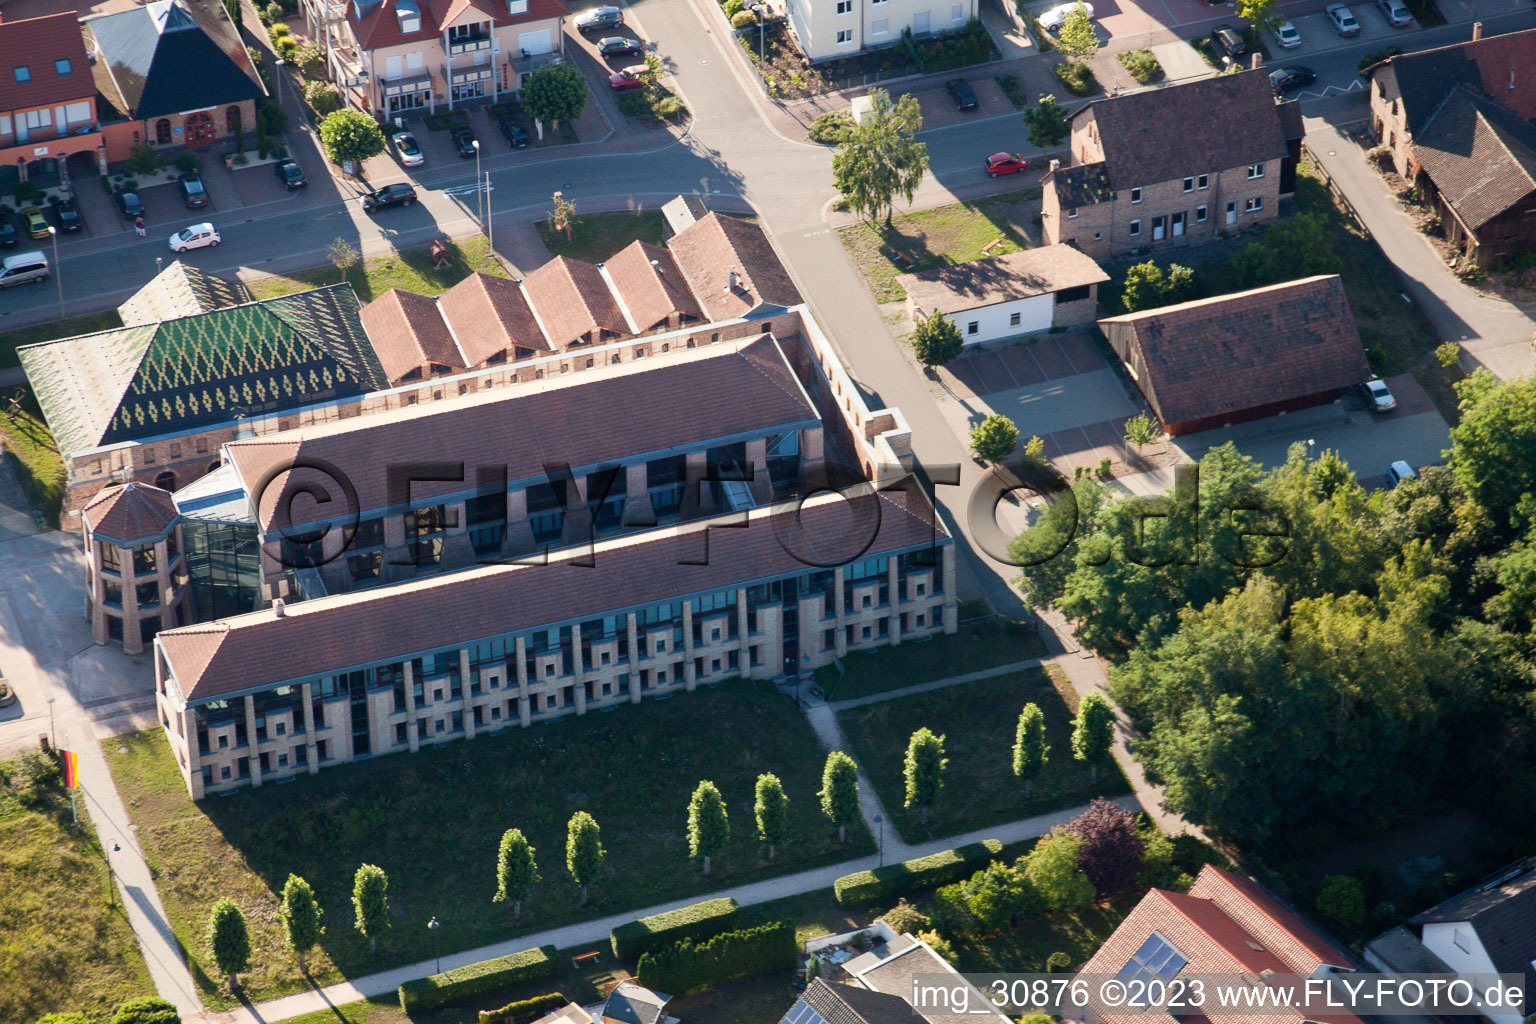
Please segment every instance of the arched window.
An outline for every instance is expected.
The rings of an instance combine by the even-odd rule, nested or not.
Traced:
[[[170,144],[172,137],[171,122],[165,118],[161,118],[156,123],[155,129],[156,135],[156,142],[159,144]]]
[[[226,111],[226,132],[231,135],[235,134],[241,129],[242,123],[241,108],[237,105],[230,105]]]
[[[174,491],[176,487],[176,477],[174,473],[167,471],[159,474],[155,479],[154,485],[159,488],[169,491]]]

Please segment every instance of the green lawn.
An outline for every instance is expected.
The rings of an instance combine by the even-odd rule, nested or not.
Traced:
[[[889,232],[882,223],[877,227],[864,222],[839,229],[839,238],[878,302],[899,301],[906,297],[896,279],[899,275],[1015,252],[1027,247],[1026,239],[1011,224],[1020,217],[1011,207],[1040,197],[1040,189],[1030,188],[993,196],[973,202],[964,202],[895,216]],[[1001,238],[1001,242],[986,253],[982,248]]]
[[[1118,795],[1130,789],[1113,761],[1099,768],[1097,782],[1090,782],[1089,770],[1072,759],[1070,748],[1071,715],[1062,696],[1045,671],[1031,670],[840,711],[836,716],[854,756],[868,774],[901,836],[909,843],[918,843],[1081,804],[1096,795]],[[916,810],[904,810],[903,762],[910,734],[923,725],[946,737],[946,768],[941,805],[932,809],[924,826]],[[1030,701],[1037,704],[1045,716],[1049,760],[1026,799],[1023,784],[1012,775],[1012,749],[1019,710]]]
[[[905,642],[895,647],[881,647],[868,651],[852,652],[841,660],[843,673],[840,677],[836,665],[824,666],[816,670],[816,680],[828,700],[847,700],[1042,656],[1045,649],[1032,622],[990,621],[961,627],[958,633],[938,636],[922,642]]]
[[[476,271],[499,277],[507,276],[499,262],[492,257],[486,238],[479,235],[448,242],[454,260],[448,269],[441,271],[435,269],[425,246],[365,259],[348,271],[346,277],[364,304],[393,288],[425,295],[436,295]],[[248,286],[255,297],[260,299],[295,293],[340,282],[343,276],[332,264],[249,282]]]
[[[547,221],[541,221],[536,226],[540,236],[552,256],[560,255],[593,263],[603,263],[637,239],[662,246],[665,218],[659,209],[621,211],[605,213],[583,214],[578,209],[575,222],[568,238],[565,232],[553,229]]]
[[[65,486],[66,471],[55,441],[44,420],[30,387],[20,386],[13,390],[9,389],[4,397],[7,401],[12,393],[19,394],[21,402],[15,410],[0,411],[0,431],[3,435],[7,458],[32,507],[42,510],[49,526],[56,529],[59,523]]]
[[[154,992],[135,939],[115,895],[110,901],[105,857],[86,821],[72,825],[68,798],[57,788],[42,807],[30,808],[18,801],[5,781],[14,762],[0,762],[0,1021],[26,1024],[49,1012],[76,1011],[104,1021],[121,1001]]]
[[[321,985],[426,958],[434,951],[426,920],[438,917],[444,953],[873,853],[874,841],[861,825],[842,847],[819,813],[816,798],[824,755],[809,725],[791,702],[765,685],[739,682],[421,751],[332,768],[289,785],[272,785],[194,804],[188,800],[168,745],[156,729],[105,746],[119,788],[139,830],[173,928],[193,954],[205,1001],[221,1008],[231,1004],[223,989],[201,978],[202,932],[212,901],[225,894],[240,903],[253,927],[253,968],[242,977],[249,998],[260,1000],[307,986],[280,942],[274,900],[289,871],[307,878],[326,912],[327,933],[309,968]],[[688,796],[700,779],[717,782],[732,814],[732,837],[707,880],[688,858],[684,834]],[[521,827],[538,851],[542,880],[515,922],[509,907],[493,904],[495,849],[502,830]],[[390,873],[394,929],[380,941],[377,958],[351,926],[351,875],[362,862],[376,863]],[[608,858],[584,908],[564,869],[564,822],[578,809],[589,809],[602,827]],[[758,773],[777,772],[791,800],[791,837],[770,865],[752,836],[752,787]]]

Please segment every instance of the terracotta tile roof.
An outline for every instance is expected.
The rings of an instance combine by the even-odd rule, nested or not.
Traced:
[[[507,350],[509,359],[516,354],[510,350],[519,347],[539,352],[552,352],[552,347],[539,326],[520,287],[514,281],[475,272],[439,296],[438,305],[442,315],[450,325],[467,365],[476,366],[498,352]]]
[[[628,310],[637,329],[642,332],[664,323],[676,312],[694,319],[701,319],[703,314],[672,255],[668,250],[637,239],[606,262],[605,268],[616,291]]]
[[[438,39],[442,33],[442,27],[451,23],[472,7],[498,26],[521,24],[565,17],[570,11],[562,0],[529,0],[527,12],[516,15],[507,15],[505,5],[488,0],[477,3],[461,0],[419,2],[421,27],[417,32],[402,33],[394,0],[376,0],[372,3],[348,2],[347,7],[347,20],[360,47],[366,50],[392,46],[407,42]]]
[[[1284,158],[1288,153],[1271,85],[1265,72],[1249,70],[1095,101],[1075,114],[1074,121],[1090,112],[1096,122],[1112,188],[1122,190]]]
[[[361,321],[389,379],[396,382],[413,370],[435,361],[457,370],[465,368],[466,363],[434,298],[396,289],[391,289],[361,310]]]
[[[1409,132],[1415,136],[1453,88],[1459,85],[1470,86],[1526,119],[1536,119],[1536,29],[1528,29],[1411,53],[1398,55],[1369,69],[1374,83],[1388,100],[1400,100]]]
[[[1470,230],[1475,231],[1517,205],[1527,210],[1536,191],[1536,127],[1510,111],[1464,87],[1457,87],[1414,137],[1413,153],[1441,195]]]
[[[951,312],[1108,281],[1109,277],[1092,258],[1070,245],[1055,244],[985,259],[976,260],[898,277],[910,300],[925,311]]]
[[[811,425],[819,419],[775,339],[766,336],[662,354],[641,361],[545,378],[454,399],[287,431],[274,440],[235,441],[226,448],[247,491],[296,457],[322,460],[346,475],[356,489],[358,506],[365,511],[390,506],[388,467],[413,461],[462,462],[469,466],[505,466],[508,482],[545,480],[545,465],[564,462],[577,471],[601,463],[637,458],[741,434],[762,433],[791,424]],[[259,516],[263,530],[290,527],[290,515],[304,522],[313,507],[306,499],[292,500],[308,482],[335,487],[303,469],[283,472],[263,494]],[[423,482],[412,485],[411,498],[420,501],[475,489],[472,467],[467,482]]]
[[[1350,386],[1369,378],[1370,370],[1339,277],[1321,276],[1104,319],[1099,322],[1122,359],[1133,346],[1139,356],[1138,385],[1165,426],[1229,414],[1262,405]]]
[[[82,510],[82,515],[92,534],[101,539],[118,541],[127,546],[133,543],[156,539],[165,534],[179,516],[170,492],[160,488],[134,482],[103,488]]]
[[[1101,162],[1089,164],[1060,167],[1047,173],[1041,182],[1055,188],[1062,210],[1068,210],[1114,200],[1114,190],[1110,187],[1107,165]]]
[[[522,282],[525,296],[543,327],[544,333],[555,350],[562,350],[590,335],[587,342],[598,343],[602,329],[620,337],[629,335],[629,328],[601,272],[595,265],[558,255],[528,275]]]
[[[683,273],[710,320],[725,320],[743,316],[765,305],[786,307],[798,304],[801,298],[764,232],[757,224],[711,212],[670,238],[668,245]],[[733,269],[737,276],[735,289],[729,287],[729,274]]]
[[[280,618],[270,608],[223,620],[162,632],[156,639],[185,698],[195,701],[412,654],[429,649],[676,599],[684,596],[807,571],[807,564],[786,549],[840,552],[840,558],[865,557],[928,545],[946,538],[918,488],[863,494],[849,502],[830,494],[807,501],[797,514],[793,505],[755,511],[746,528],[708,531],[708,559],[701,559],[705,522],[670,532],[649,532],[551,556],[549,565],[488,566],[374,590],[334,596],[288,606]],[[849,542],[851,513],[879,523],[872,542]]]
[[[66,104],[94,98],[96,87],[83,41],[77,13],[71,11],[23,20],[0,22],[0,74],[0,112],[10,112],[35,107]],[[14,71],[25,65],[31,78],[26,82],[19,82]],[[61,75],[54,64],[58,60],[68,60],[69,73]]]
[[[1206,865],[1188,895],[1157,889],[1150,890],[1080,971],[1085,975],[1116,975],[1155,932],[1187,960],[1181,971],[1190,975],[1208,974],[1249,975],[1258,983],[1264,972],[1309,977],[1320,962],[1352,967],[1352,961],[1317,936],[1256,883]],[[1208,1011],[1203,1017],[1211,1024],[1276,1024],[1306,1020],[1322,1020],[1339,1024],[1360,1024],[1351,1014],[1278,1013],[1270,1009],[1256,1013]],[[1125,1014],[1103,1013],[1096,1016],[1110,1024],[1169,1024],[1175,1019],[1167,1014]],[[1312,954],[1327,949],[1327,960]]]

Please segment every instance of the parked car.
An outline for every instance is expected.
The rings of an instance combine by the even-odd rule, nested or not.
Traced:
[[[128,191],[116,193],[116,200],[126,219],[133,219],[143,215],[144,209],[136,193]]]
[[[513,148],[523,148],[529,146],[530,138],[527,132],[517,123],[516,119],[509,115],[505,115],[498,120],[498,126],[509,144]]]
[[[67,201],[58,203],[53,206],[54,214],[60,230],[66,233],[72,233],[80,231],[83,227],[83,222],[73,203]]]
[[[1348,6],[1338,3],[1327,5],[1325,14],[1339,36],[1350,37],[1360,33],[1361,27]]]
[[[964,111],[976,109],[979,105],[975,92],[967,81],[960,78],[949,80],[946,84],[946,88],[959,110]]]
[[[1016,173],[1026,170],[1028,166],[1027,160],[1021,156],[1005,152],[1000,152],[988,156],[984,162],[984,168],[989,177],[997,177]]]
[[[1048,31],[1053,32],[1059,31],[1067,15],[1080,6],[1086,9],[1086,13],[1090,21],[1094,16],[1094,9],[1091,3],[1083,2],[1074,2],[1060,5],[1044,12],[1038,19],[1042,27]]]
[[[0,263],[0,289],[23,283],[35,283],[40,284],[50,276],[50,269],[48,259],[42,252],[32,251],[19,253],[5,257]]]
[[[424,155],[417,141],[412,133],[406,132],[394,134],[392,141],[403,166],[410,167],[422,166],[425,161]]]
[[[1417,479],[1417,473],[1407,461],[1397,460],[1390,465],[1387,475],[1391,487],[1397,486],[1406,480]]]
[[[1239,58],[1247,55],[1249,51],[1247,46],[1239,32],[1228,25],[1221,25],[1211,31],[1209,38],[1217,57],[1235,63]]]
[[[9,248],[19,244],[19,234],[11,217],[5,211],[0,211],[0,247]]]
[[[278,162],[274,165],[276,169],[275,173],[286,189],[290,191],[307,186],[307,181],[303,172],[299,165],[291,160]]]
[[[50,234],[50,228],[40,207],[34,205],[19,209],[19,214],[30,236],[35,239],[47,238]]]
[[[1274,31],[1275,39],[1280,47],[1288,49],[1300,46],[1302,41],[1300,34],[1290,20],[1284,20]]]
[[[363,209],[370,213],[383,208],[394,206],[410,207],[416,201],[417,197],[413,187],[405,182],[385,186],[363,196],[362,201]]]
[[[605,5],[588,9],[575,16],[574,22],[578,30],[585,31],[593,28],[615,26],[622,24],[623,16],[621,9],[615,6],[609,6]]]
[[[1290,65],[1276,68],[1271,71],[1269,75],[1274,92],[1278,96],[1284,93],[1313,84],[1317,77],[1315,72],[1307,67],[1299,65]]]
[[[1395,409],[1396,401],[1386,383],[1373,375],[1371,379],[1359,385],[1360,392],[1364,398],[1367,408],[1375,412],[1383,412]]]
[[[197,248],[218,246],[221,240],[220,234],[211,223],[203,222],[189,227],[170,236],[169,245],[171,250],[178,253]]]
[[[195,173],[186,173],[179,176],[178,181],[186,208],[199,208],[208,204],[208,195],[199,175]]]
[[[1378,7],[1390,25],[1394,27],[1405,27],[1413,24],[1414,20],[1412,15],[1402,0],[1376,0]]]
[[[599,55],[605,58],[610,58],[616,56],[639,56],[643,51],[642,44],[633,37],[605,37],[599,40],[597,44]]]
[[[473,158],[478,151],[477,140],[473,130],[465,126],[452,129],[451,136],[459,156],[463,158]]]
[[[641,64],[626,67],[608,77],[611,89],[618,91],[640,87],[645,84],[645,76],[651,71],[647,65]]]

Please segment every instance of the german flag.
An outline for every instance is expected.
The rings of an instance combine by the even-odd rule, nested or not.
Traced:
[[[73,789],[79,788],[78,762],[78,754],[72,751],[62,750],[66,789]]]

